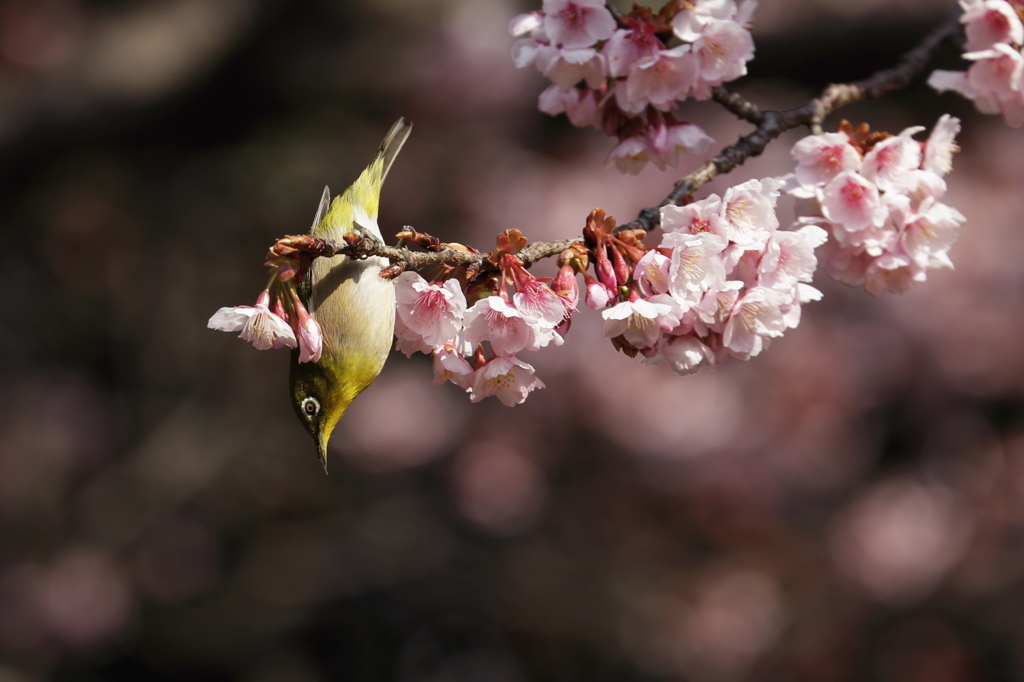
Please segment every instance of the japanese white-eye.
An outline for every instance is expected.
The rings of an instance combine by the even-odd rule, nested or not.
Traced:
[[[370,385],[380,373],[392,345],[396,303],[393,283],[379,275],[389,261],[378,256],[355,261],[344,255],[314,260],[300,287],[300,293],[314,319],[319,323],[323,336],[323,352],[318,362],[298,363],[298,349],[292,352],[290,378],[291,400],[300,420],[315,441],[319,459],[326,473],[329,439],[338,422],[356,396]],[[344,193],[331,201],[329,189],[325,190],[310,233],[315,237],[341,241],[345,233],[356,231],[364,236],[382,240],[377,221],[381,187],[394,160],[411,131],[411,124],[400,118],[389,130],[370,164]]]

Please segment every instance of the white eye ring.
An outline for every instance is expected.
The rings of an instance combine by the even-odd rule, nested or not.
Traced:
[[[320,412],[320,404],[315,397],[310,396],[303,399],[300,405],[300,409],[303,415],[310,419],[314,417]]]

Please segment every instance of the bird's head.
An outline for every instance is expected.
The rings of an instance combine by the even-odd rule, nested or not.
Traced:
[[[317,362],[298,363],[296,351],[291,362],[290,385],[291,401],[300,421],[314,440],[320,462],[326,474],[328,457],[328,444],[333,431],[355,396],[346,390],[347,386],[342,365],[327,353]]]

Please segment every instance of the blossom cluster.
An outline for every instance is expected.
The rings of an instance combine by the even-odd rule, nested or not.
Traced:
[[[770,178],[749,181],[728,189],[722,198],[716,194],[684,206],[668,206],[661,208],[661,224],[665,233],[659,246],[642,253],[628,246],[605,224],[592,220],[588,228],[598,243],[596,253],[598,280],[588,280],[587,304],[602,311],[604,336],[630,355],[642,354],[646,365],[665,361],[679,374],[691,374],[705,365],[716,366],[729,355],[744,360],[759,354],[774,339],[800,322],[801,304],[821,298],[819,292],[808,284],[818,263],[813,251],[827,239],[823,229],[809,224],[793,230],[780,230],[775,208],[781,182]],[[602,288],[620,293],[611,305],[597,293]],[[611,267],[601,267],[605,249],[610,252]],[[634,261],[631,268],[620,267],[627,260]]]
[[[709,99],[713,87],[746,74],[746,64],[754,55],[754,42],[746,26],[756,6],[755,0],[746,0],[739,6],[732,0],[697,0],[667,3],[658,15],[639,5],[631,14],[616,19],[601,0],[544,0],[542,10],[517,16],[509,26],[513,35],[521,38],[513,46],[513,59],[519,68],[533,65],[554,83],[539,96],[539,110],[554,115],[564,112],[574,125],[599,127],[620,140],[608,157],[622,172],[638,173],[649,161],[661,169],[676,165],[680,154],[702,154],[713,140],[698,126],[676,120],[671,111],[677,102],[688,98]],[[681,43],[670,48],[666,44],[674,39]]]
[[[418,351],[433,356],[436,385],[449,381],[466,390],[473,403],[493,395],[509,406],[523,402],[531,391],[545,386],[535,375],[533,367],[516,357],[518,352],[537,350],[551,344],[561,345],[570,314],[575,308],[578,295],[575,276],[570,273],[568,279],[562,274],[549,286],[546,280],[532,276],[515,255],[500,252],[500,278],[488,288],[470,288],[476,301],[470,305],[458,279],[430,283],[417,272],[404,272],[395,280],[397,305],[395,329],[397,349],[409,356]]]
[[[902,293],[914,282],[925,281],[928,269],[953,267],[947,255],[965,219],[961,213],[941,202],[947,188],[943,178],[951,169],[952,154],[957,150],[954,139],[960,128],[958,119],[945,115],[939,119],[926,143],[917,142],[912,136],[924,128],[910,127],[896,136],[868,133],[865,125],[853,131],[846,123],[839,132],[806,137],[796,144],[792,152],[798,164],[795,173],[785,178],[787,192],[798,199],[799,223],[822,227],[830,237],[821,254],[826,269],[834,278],[876,294],[884,290]]]
[[[1021,51],[1024,40],[1024,3],[1019,0],[959,0],[964,12],[960,20],[965,26],[966,51],[962,58],[974,62],[967,71],[935,70],[927,82],[939,92],[952,90],[973,101],[980,112],[989,114],[1002,113],[1008,124],[1018,127],[1024,124],[1024,56]]]

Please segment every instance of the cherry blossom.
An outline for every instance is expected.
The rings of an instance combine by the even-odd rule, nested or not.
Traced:
[[[754,287],[737,299],[723,330],[723,344],[738,357],[744,359],[758,355],[764,348],[766,338],[781,336],[786,327],[782,306],[790,302],[784,293],[764,287]]]
[[[965,25],[966,47],[969,52],[987,49],[999,43],[1018,44],[1024,43],[1024,26],[1014,9],[1004,0],[962,0],[960,4],[964,11],[960,21]]]
[[[543,382],[535,376],[533,367],[515,357],[506,357],[496,356],[477,369],[474,376],[474,382],[470,390],[471,402],[478,402],[489,396],[495,396],[504,404],[509,407],[522,403],[533,389],[545,388]]]
[[[605,321],[602,334],[607,338],[623,336],[627,342],[637,349],[653,348],[664,331],[668,331],[678,325],[681,311],[669,296],[661,296],[650,300],[639,298],[633,301],[623,301],[601,313]]]
[[[729,20],[715,20],[706,25],[702,34],[693,44],[694,51],[699,60],[698,76],[709,85],[718,85],[725,81],[731,81],[747,73],[746,62],[752,59],[754,54],[754,43],[750,33],[737,22]]]
[[[639,62],[631,71],[626,81],[626,100],[619,99],[620,106],[628,112],[639,113],[649,104],[659,109],[668,110],[676,100],[684,98],[691,87],[696,83],[698,62],[689,45],[684,44],[669,50],[662,50],[655,56]]]
[[[961,0],[964,14],[959,19],[965,24],[968,51],[961,56],[973,63],[967,71],[935,70],[929,78],[927,83],[940,92],[954,91],[973,101],[979,112],[991,114],[1001,113],[1008,124],[1015,127],[1024,126],[1024,93],[1022,89],[1022,75],[1024,71],[1024,57],[1021,53],[1021,44],[1024,40],[1024,28],[1014,6],[1004,0]]]
[[[950,171],[960,121],[947,115],[940,118],[924,145],[911,138],[921,127],[908,128],[899,135],[880,138],[866,151],[860,173],[847,169],[830,180],[820,174],[800,172],[811,149],[833,147],[833,156],[845,153],[835,146],[840,138],[818,135],[819,141],[796,146],[793,153],[798,162],[797,172],[785,180],[787,192],[802,199],[799,233],[815,224],[825,231],[827,239],[821,246],[821,259],[830,276],[855,286],[863,286],[871,293],[904,291],[914,283],[927,280],[927,270],[952,267],[948,254],[964,218],[959,212],[940,202],[947,188],[942,176]],[[761,265],[761,282],[769,285],[792,281],[792,277],[780,279],[772,260],[775,247],[770,246]],[[806,260],[799,258],[791,262],[802,274],[807,272]],[[815,245],[822,243],[820,232],[806,233]],[[798,322],[798,312],[789,310],[787,316]],[[809,277],[797,277],[798,282],[808,282]],[[854,141],[846,143],[853,149]]]
[[[652,125],[649,130],[649,145],[655,155],[652,159],[659,168],[663,169],[667,166],[675,167],[681,154],[692,155],[703,154],[714,140],[699,127],[693,124],[674,122],[668,125],[660,124]]]
[[[703,366],[713,361],[714,357],[709,348],[697,338],[692,336],[670,336],[662,339],[658,347],[657,361],[664,360],[672,369],[676,373],[683,376],[696,373]]]
[[[612,299],[613,295],[606,286],[584,273],[585,276],[586,288],[585,302],[588,307],[594,310],[600,310],[606,307]]]
[[[484,341],[488,341],[496,355],[510,356],[531,346],[531,350],[536,350],[536,337],[533,326],[516,307],[507,302],[500,296],[495,295],[480,299],[465,314],[465,338],[473,347]]]
[[[687,42],[694,42],[701,38],[707,25],[715,20],[728,19],[732,18],[736,15],[737,9],[734,0],[697,0],[684,4],[685,9],[677,13],[673,19],[673,31],[680,40]]]
[[[397,312],[407,332],[420,335],[427,346],[438,347],[454,337],[461,328],[463,316],[466,309],[466,299],[457,281],[449,280],[440,285],[428,283],[422,276],[414,272],[404,272],[395,281]]]
[[[639,62],[655,58],[664,47],[660,40],[654,35],[652,26],[643,24],[630,30],[617,29],[601,49],[607,61],[609,75],[614,78],[627,77]]]
[[[639,173],[649,161],[661,158],[646,136],[633,136],[620,141],[611,151],[606,161],[606,166],[614,163],[621,172],[634,175]]]
[[[943,176],[951,172],[953,155],[959,150],[954,140],[961,128],[959,120],[946,114],[939,119],[926,143],[924,153],[923,169]]]
[[[666,232],[684,232],[693,234],[711,233],[728,240],[728,229],[724,215],[721,198],[716,195],[712,195],[704,199],[682,206],[666,206],[661,209],[661,227]]]
[[[434,384],[439,385],[449,381],[468,391],[474,383],[475,373],[469,362],[455,351],[454,347],[447,344],[433,351],[433,368],[435,376]]]
[[[845,171],[837,176],[824,187],[822,194],[822,207],[825,217],[833,222],[843,224],[847,232],[857,232],[872,226],[880,226],[886,218],[887,211],[881,200],[878,188],[864,177],[852,171]]]
[[[726,233],[730,241],[745,249],[759,249],[767,242],[770,232],[778,227],[778,220],[775,214],[774,204],[779,194],[780,183],[772,179],[758,180],[754,179],[728,189],[722,198],[723,206],[723,213],[726,223]]]
[[[240,338],[251,343],[257,350],[265,350],[275,347],[295,348],[297,344],[296,336],[288,322],[271,311],[269,306],[270,296],[269,290],[263,290],[253,306],[222,307],[208,320],[208,328],[221,331],[231,332],[240,331]]]
[[[544,29],[552,42],[566,48],[576,48],[589,47],[600,41],[608,39],[616,27],[614,18],[605,6],[604,0],[544,0],[543,5],[544,16],[543,23]]]
[[[861,157],[856,148],[849,144],[849,137],[844,133],[827,133],[825,134],[805,137],[795,144],[792,153],[798,164],[795,174],[798,181],[804,184],[826,183],[840,173],[847,170],[860,171]]]
[[[728,246],[726,240],[714,234],[706,233],[697,235],[678,232],[665,234],[661,245],[672,249],[669,283],[669,290],[680,303],[693,301],[699,293],[717,286],[725,281],[725,270],[721,259],[716,257]]]
[[[298,361],[302,363],[309,362],[318,362],[322,354],[323,340],[322,332],[319,323],[302,309],[299,316],[298,327],[298,344],[300,352]]]
[[[645,297],[667,293],[669,288],[671,265],[671,259],[655,250],[650,250],[637,263],[633,271],[632,275],[638,286],[641,295]]]

